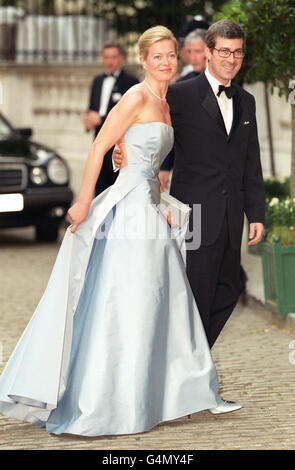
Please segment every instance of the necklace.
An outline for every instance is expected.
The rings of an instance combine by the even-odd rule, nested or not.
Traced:
[[[144,82],[147,86],[153,95],[159,99],[160,100],[164,102],[168,101],[165,99],[167,98],[162,98],[158,95],[155,93],[146,80],[144,80]]]

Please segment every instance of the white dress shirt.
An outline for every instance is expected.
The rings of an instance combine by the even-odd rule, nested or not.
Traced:
[[[217,94],[219,89],[219,85],[222,85],[216,78],[211,75],[207,67],[205,71],[205,74],[208,80],[217,99],[223,118],[227,133],[229,134],[232,126],[233,116],[233,99],[228,98],[224,91],[218,97]],[[225,86],[231,86],[231,81],[230,80]]]
[[[194,69],[192,65],[190,64],[188,64],[184,66],[181,73],[180,74],[181,78],[182,77],[193,71],[194,71]]]
[[[107,112],[108,105],[113,87],[117,78],[120,73],[121,69],[118,69],[111,75],[104,78],[101,91],[100,104],[99,111],[98,111],[100,116],[102,117],[106,116]]]

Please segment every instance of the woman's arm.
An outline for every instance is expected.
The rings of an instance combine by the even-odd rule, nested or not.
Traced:
[[[92,201],[95,185],[101,170],[103,159],[107,151],[118,141],[122,138],[127,130],[138,118],[139,111],[141,111],[144,103],[144,98],[142,92],[138,91],[128,91],[110,112],[107,117],[101,129],[91,147],[85,164],[81,188],[77,202],[69,209],[68,213],[70,220],[73,225],[71,231],[75,232],[78,226],[86,217],[88,213],[90,205]]]

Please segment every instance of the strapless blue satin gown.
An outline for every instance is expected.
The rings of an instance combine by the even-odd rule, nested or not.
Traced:
[[[68,433],[89,436],[139,433],[150,429],[159,423],[216,406],[220,403],[217,375],[195,301],[186,275],[185,264],[177,240],[168,236],[146,237],[147,229],[159,234],[172,230],[157,205],[160,199],[158,175],[160,165],[173,145],[173,128],[161,121],[132,125],[125,134],[125,141],[128,165],[121,169],[115,184],[94,199],[87,217],[74,234],[68,228],[62,243],[46,289],[33,315],[10,358],[0,378],[0,413],[44,427],[48,432],[57,434]],[[138,227],[143,229],[144,236],[138,233]]]

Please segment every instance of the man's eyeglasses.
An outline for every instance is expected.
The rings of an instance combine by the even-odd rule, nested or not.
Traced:
[[[231,56],[229,55],[233,54],[234,57],[240,59],[244,57],[245,53],[243,49],[237,49],[233,51],[227,48],[222,48],[218,49],[214,48],[213,49],[217,50],[220,57],[227,58]]]

